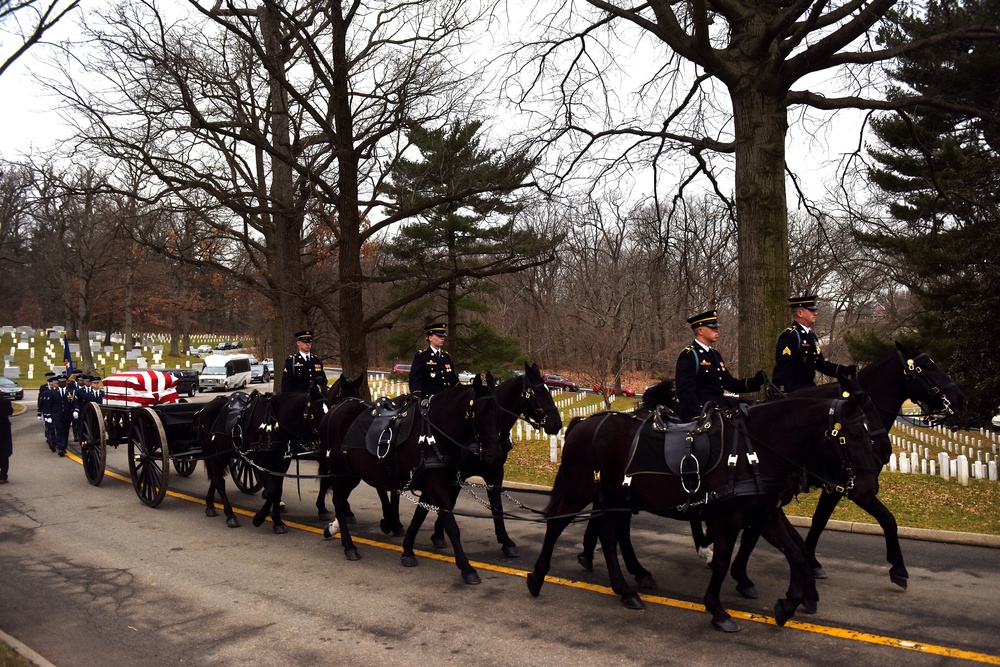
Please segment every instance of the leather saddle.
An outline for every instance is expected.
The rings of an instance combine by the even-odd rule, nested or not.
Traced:
[[[408,395],[391,399],[384,397],[378,399],[370,410],[362,413],[351,426],[344,440],[344,449],[359,448],[361,441],[369,453],[378,458],[385,458],[409,437],[419,411],[417,402]]]
[[[724,421],[720,412],[713,409],[705,411],[709,416],[698,421],[687,423],[675,423],[652,417],[641,426],[633,439],[626,471],[626,486],[635,475],[654,474],[680,477],[684,487],[693,493],[700,485],[702,476],[717,467],[722,459]]]
[[[210,430],[211,436],[220,435],[225,435],[231,437],[242,413],[250,403],[251,395],[243,392],[238,392],[231,394],[225,405],[221,409]]]

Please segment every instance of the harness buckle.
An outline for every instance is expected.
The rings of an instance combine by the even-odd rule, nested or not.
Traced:
[[[630,476],[625,476],[623,480],[622,486],[627,487],[629,487],[633,478]]]
[[[760,462],[756,452],[748,452],[747,455],[748,462],[752,465],[756,465]]]
[[[728,456],[727,463],[729,467],[735,467],[738,461],[738,455],[732,454]]]

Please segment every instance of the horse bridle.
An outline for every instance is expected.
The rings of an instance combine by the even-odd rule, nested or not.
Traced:
[[[429,401],[428,410],[422,417],[433,432],[435,431],[449,440],[462,450],[482,457],[482,438],[475,424],[476,406],[478,402],[491,400],[496,402],[495,392],[490,392],[487,396],[473,397],[470,401],[464,417],[469,422],[473,436],[473,441],[480,446],[466,445],[447,434],[430,420],[429,413]],[[437,456],[444,458],[437,450],[435,436],[431,433],[419,437],[418,442],[425,442],[433,448]],[[501,407],[497,401],[497,407]]]
[[[923,358],[928,362],[933,363],[926,353],[922,352],[914,358],[905,358],[901,351],[897,350],[897,354],[903,366],[904,377],[907,381],[915,383],[930,395],[939,398],[941,403],[941,411],[945,418],[954,415],[955,411],[951,407],[951,402],[944,390],[958,386],[951,378],[943,387],[936,384],[924,371],[918,362]],[[934,418],[933,415],[927,414],[923,416]]]
[[[874,431],[870,429],[867,416],[863,409],[849,421],[845,422],[842,417],[843,408],[846,403],[846,399],[834,399],[829,409],[828,429],[824,433],[825,438],[837,445],[836,450],[839,456],[842,470],[847,476],[847,482],[843,485],[838,485],[829,480],[824,480],[824,486],[831,492],[846,493],[854,488],[856,475],[855,470],[875,469],[864,466],[856,466],[851,460],[847,445],[847,437],[841,434],[846,425],[850,426],[860,421],[871,439],[875,436],[887,433],[883,426]]]
[[[523,418],[530,425],[537,430],[543,430],[548,417],[549,413],[555,411],[558,415],[558,410],[554,405],[551,409],[540,406],[535,398],[536,394],[547,391],[544,381],[541,381],[535,385],[529,387],[527,375],[522,375],[522,388],[520,394],[520,398],[535,407],[530,415],[527,411],[517,413],[503,406],[498,403],[498,407],[505,412],[517,418]]]

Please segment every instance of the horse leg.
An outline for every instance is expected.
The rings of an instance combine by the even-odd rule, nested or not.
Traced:
[[[443,515],[439,513],[434,523],[431,541],[434,547],[438,549],[442,549],[446,547],[446,541],[444,531],[444,522]],[[456,507],[458,495],[461,489],[457,486],[451,486],[449,491],[452,507]]]
[[[785,556],[790,568],[789,586],[784,599],[779,599],[775,605],[775,619],[778,626],[783,626],[793,615],[796,608],[803,603],[806,589],[811,589],[810,594],[815,594],[815,579],[809,566],[804,543],[781,510],[776,510],[760,523],[760,531],[767,541],[779,549]]]
[[[428,511],[422,502],[417,505],[403,541],[403,551],[401,557],[402,564],[406,567],[414,567],[419,565],[413,550],[417,534],[427,515]]]
[[[730,573],[737,583],[736,588],[738,594],[745,598],[752,599],[757,599],[759,595],[752,580],[748,577],[747,570],[748,560],[760,537],[761,533],[756,527],[751,526],[744,529],[740,543],[739,549],[733,561]]]
[[[622,573],[618,557],[618,536],[628,530],[622,526],[630,521],[630,514],[623,508],[615,508],[624,510],[605,515],[601,521],[600,540],[613,590],[618,593],[623,606],[630,609],[644,609],[644,604],[638,594],[629,586]]]
[[[877,520],[884,533],[887,552],[887,560],[891,566],[889,574],[891,582],[904,589],[907,588],[908,572],[904,564],[899,540],[897,523],[891,511],[875,496],[869,503],[857,503],[860,507]]]
[[[821,493],[805,542],[807,554],[813,571],[813,576],[817,579],[826,579],[827,575],[816,558],[815,553],[820,535],[825,528],[835,508],[843,496],[843,493],[829,492],[824,488]]]
[[[578,563],[588,572],[593,572],[593,560],[596,546],[600,532],[602,516],[595,516],[588,520],[584,535],[582,546],[582,550],[577,557]]]
[[[652,590],[658,587],[651,573],[640,564],[637,558],[631,539],[630,526],[631,528],[631,516],[627,514],[625,518],[621,523],[619,527],[619,537],[618,542],[626,568],[635,578],[640,588]]]
[[[489,499],[496,537],[498,542],[501,546],[502,553],[509,558],[516,558],[520,556],[516,543],[511,539],[506,530],[504,516],[502,498],[504,475],[503,467],[499,466],[494,473],[485,478],[488,486],[487,493]]]
[[[239,522],[234,512],[226,490],[225,473],[228,466],[228,457],[223,457],[221,461],[219,457],[212,457],[204,460],[210,479],[209,495],[206,499],[206,516],[217,516],[214,504],[214,496],[217,492],[222,503],[227,526],[231,528],[239,527]]]
[[[275,504],[273,500],[273,493],[268,493],[269,485],[272,484],[271,475],[265,471],[260,471],[260,479],[264,488],[262,495],[264,502],[262,506],[252,518],[252,524],[256,527],[260,527],[266,520],[271,511],[272,506]]]
[[[551,518],[546,523],[546,530],[542,546],[532,572],[527,575],[527,586],[532,596],[538,597],[546,575],[551,567],[551,559],[554,547],[559,537],[565,529],[572,521],[572,516],[565,515],[578,509],[566,510],[561,506],[554,514],[560,518]]]
[[[462,575],[463,581],[467,584],[479,584],[482,580],[466,556],[460,537],[460,530],[452,510],[454,505],[450,503],[448,480],[436,470],[433,476],[428,475],[428,479],[425,485],[423,497],[441,509],[440,515],[444,520],[445,531],[451,542],[456,564]],[[411,524],[411,529],[407,534],[407,538],[411,540],[410,548],[417,532]]]
[[[712,559],[712,545],[713,539],[710,526],[703,530],[702,523],[701,518],[689,520],[693,539],[696,551],[699,557],[703,558],[709,563]]]
[[[360,482],[360,478],[349,477],[342,474],[331,478],[332,495],[336,517],[335,521],[324,529],[324,537],[328,539],[339,531],[341,538],[341,543],[347,560],[355,561],[360,559],[360,554],[352,539],[348,526],[354,523],[354,517],[350,510],[348,499],[351,492]]]
[[[320,455],[318,462],[319,490],[316,503],[318,518],[323,521],[329,521],[333,519],[335,515],[329,511],[326,502],[327,494],[331,491],[332,485],[330,479],[330,465],[328,457]]]
[[[390,499],[390,495],[396,495],[381,489],[377,489],[377,493],[382,507],[383,518],[380,522],[380,529],[385,534],[391,534],[397,537],[404,535],[406,531],[400,520],[398,507],[398,499],[394,502]]]
[[[720,513],[713,518],[714,543],[713,548],[713,558],[709,565],[712,573],[705,595],[703,599],[706,609],[712,616],[712,623],[714,627],[724,632],[739,632],[739,627],[732,619],[721,603],[721,588],[729,568],[733,549],[738,536],[742,519],[742,513],[734,513],[727,516]]]
[[[273,478],[273,487],[275,495],[273,502],[271,515],[273,523],[273,530],[275,534],[286,534],[288,530],[281,517],[281,515],[284,510],[281,500],[283,489],[283,485],[284,477],[277,476]],[[284,473],[287,469],[287,463],[285,469],[280,472]]]

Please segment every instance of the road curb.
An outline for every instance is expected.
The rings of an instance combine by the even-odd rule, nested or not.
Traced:
[[[55,667],[55,665],[27,646],[13,637],[0,630],[0,640],[9,645],[11,649],[26,660],[32,663],[38,667]]]
[[[907,539],[992,548],[1000,548],[1000,535],[993,535],[906,527],[900,526],[897,533],[901,539]],[[853,522],[830,519],[825,529],[837,531],[869,535],[884,535],[880,525],[858,522]],[[547,494],[551,493],[551,486],[505,481],[504,486],[509,489]],[[811,518],[789,515],[789,520],[795,527],[811,527]]]

